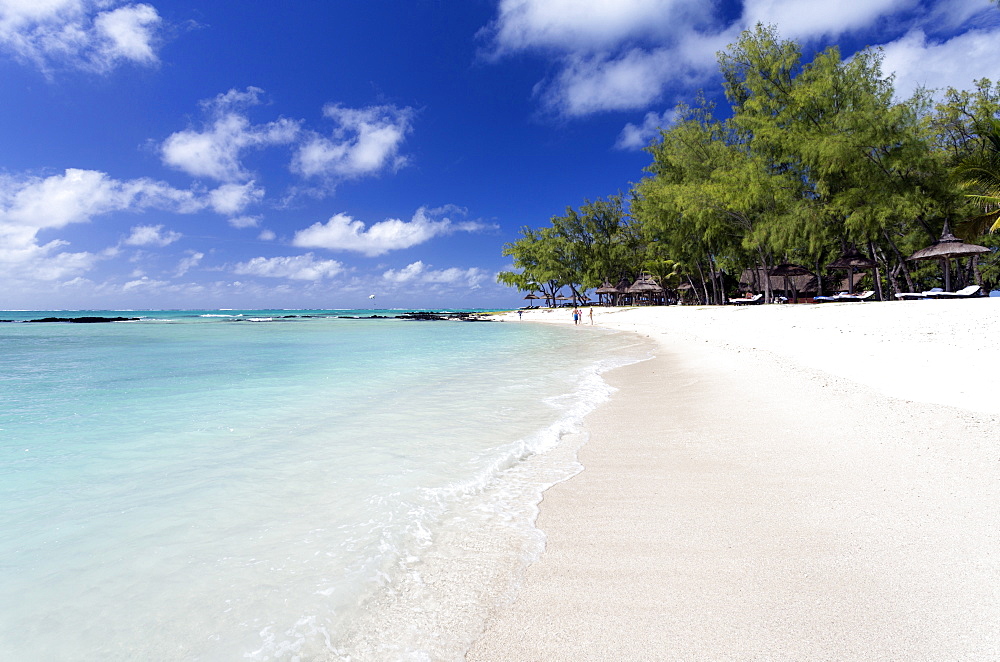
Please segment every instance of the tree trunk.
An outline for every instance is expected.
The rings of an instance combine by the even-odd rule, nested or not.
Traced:
[[[875,276],[874,281],[877,300],[881,301],[885,300],[882,287],[878,256],[873,241],[869,240],[868,245],[869,253],[876,265],[875,268]]]
[[[709,300],[708,289],[703,269],[700,260],[696,264],[699,273],[699,277],[704,297],[701,301],[707,304]]]
[[[883,236],[892,250],[898,261],[899,266],[903,274],[906,284],[906,292],[915,292],[915,287],[905,259],[894,242],[892,241],[887,232],[883,232]]]
[[[758,253],[760,264],[759,274],[761,275],[764,294],[764,302],[769,304],[773,302],[773,291],[771,287],[770,277],[768,274],[769,268],[767,256],[762,249],[758,248]]]

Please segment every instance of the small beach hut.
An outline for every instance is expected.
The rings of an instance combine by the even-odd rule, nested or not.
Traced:
[[[627,292],[633,296],[634,300],[637,305],[662,305],[664,302],[665,291],[650,274],[643,272],[632,285],[628,287]]]
[[[842,254],[840,258],[826,266],[830,269],[845,269],[849,271],[848,280],[848,286],[847,291],[853,294],[854,288],[854,277],[857,269],[869,269],[876,266],[874,261],[860,253],[857,248],[852,246]]]
[[[914,261],[936,259],[940,260],[944,271],[945,291],[951,291],[950,266],[948,261],[952,258],[968,257],[975,260],[979,254],[991,252],[989,248],[978,245],[964,243],[951,233],[948,221],[946,221],[940,238],[930,246],[919,250],[907,259]]]
[[[785,263],[779,265],[771,270],[768,275],[782,278],[784,282],[784,288],[787,296],[789,289],[792,293],[792,298],[793,302],[797,303],[798,295],[798,291],[793,284],[790,288],[790,278],[801,276],[814,276],[814,274],[806,268],[799,265],[789,263]]]
[[[618,299],[622,292],[620,288],[616,286],[612,286],[608,280],[605,280],[600,287],[595,290],[596,293],[599,299],[600,305],[618,305]]]

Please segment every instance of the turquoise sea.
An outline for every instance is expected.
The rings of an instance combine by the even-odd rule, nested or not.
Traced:
[[[600,373],[644,357],[647,349],[631,335],[584,327],[505,323],[425,322],[384,319],[340,319],[399,311],[36,311],[0,313],[0,320],[93,316],[139,317],[140,321],[94,324],[0,322],[0,660],[458,660],[481,630],[488,607],[512,595],[525,568],[543,550],[544,538],[532,525],[543,489],[576,473],[582,417],[611,394]]]

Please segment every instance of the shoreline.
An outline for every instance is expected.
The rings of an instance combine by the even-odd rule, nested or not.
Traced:
[[[545,491],[536,526],[546,535],[546,551],[530,568],[514,601],[496,608],[482,637],[469,649],[466,660],[673,659],[982,659],[1000,656],[1000,560],[995,553],[1000,534],[994,511],[1000,495],[998,371],[1000,367],[1000,304],[985,300],[744,307],[594,308],[596,325],[639,333],[657,341],[656,358],[605,374],[618,393],[584,420],[591,439],[578,453],[584,472]],[[526,311],[524,321],[572,324],[569,309]]]

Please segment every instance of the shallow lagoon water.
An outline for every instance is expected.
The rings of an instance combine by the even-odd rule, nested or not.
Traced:
[[[458,659],[479,631],[490,605],[510,594],[527,564],[542,550],[543,538],[532,524],[542,489],[576,473],[581,418],[611,393],[599,375],[607,368],[640,359],[645,352],[631,336],[594,329],[508,323],[419,322],[336,318],[344,311],[149,311],[87,314],[141,317],[139,322],[103,324],[0,324],[0,554],[0,593],[17,598],[0,603],[0,659],[108,660],[113,659],[387,660]],[[3,313],[4,319],[32,319],[51,313]]]

